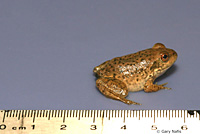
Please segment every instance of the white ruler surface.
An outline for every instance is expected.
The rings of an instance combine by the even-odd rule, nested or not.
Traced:
[[[200,111],[196,110],[0,110],[0,134],[112,134],[163,134],[196,134],[200,132]]]

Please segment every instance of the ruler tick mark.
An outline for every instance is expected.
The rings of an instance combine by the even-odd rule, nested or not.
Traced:
[[[4,110],[3,121],[2,121],[4,124],[5,118],[6,110],[5,112]]]
[[[61,116],[60,111],[59,109],[57,112],[57,117],[60,117]]]
[[[184,112],[184,124],[185,122],[185,110]]]
[[[51,110],[51,116],[52,118],[54,114],[54,110]]]
[[[93,117],[93,123],[95,123],[95,112],[94,110]]]
[[[135,115],[137,119],[137,111],[135,111]]]
[[[73,119],[75,115],[75,113],[77,111],[73,111],[72,113]]]
[[[36,112],[34,109],[33,113],[34,111],[33,120],[33,124],[35,122],[35,118]]]
[[[50,120],[51,114],[51,110],[49,110],[48,113],[48,120]]]
[[[123,123],[125,123],[125,110],[123,110],[124,112],[123,119]],[[127,113],[127,115],[128,115],[128,114]]]
[[[46,115],[45,113],[46,117],[48,117],[48,111],[45,110]]]
[[[9,117],[12,117],[12,114],[13,110],[11,110],[10,113]]]
[[[78,116],[78,110],[76,110],[76,119]]]
[[[82,110],[80,112],[79,110],[78,120],[80,120],[80,118]]]
[[[19,121],[20,119],[21,113],[21,109],[19,112],[18,119]]]
[[[30,111],[29,109],[27,112],[27,117],[29,117]]]
[[[39,115],[40,110],[36,110],[36,114],[37,112],[36,117],[40,116]]]
[[[66,110],[64,110],[63,123],[65,123]]]
[[[19,116],[18,115],[18,110],[16,110],[16,114],[15,117]]]
[[[113,112],[112,112],[109,110],[107,114],[107,110],[106,113],[106,118],[108,113],[108,120],[110,120],[112,115],[113,118]],[[110,114],[110,112],[111,112],[111,113]]]
[[[157,119],[158,117],[158,111],[160,110],[157,110]]]
[[[104,122],[103,124],[104,120],[104,110],[102,110],[101,115],[102,115],[101,120],[101,124],[103,127]]]
[[[138,111],[139,113],[139,121],[140,119],[140,111]]]

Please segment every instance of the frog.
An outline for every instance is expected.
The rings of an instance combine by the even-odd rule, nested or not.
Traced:
[[[178,55],[176,51],[170,48],[166,48],[164,44],[160,43],[155,43],[152,48],[150,48],[126,55],[120,57],[116,57],[110,60],[104,62],[98,66],[94,67],[93,71],[96,77],[97,77],[96,82],[96,86],[103,95],[109,98],[120,101],[124,103],[129,105],[133,104],[138,105],[142,104],[128,99],[126,99],[129,92],[135,92],[143,90],[148,93],[152,92],[156,92],[162,89],[172,89],[164,86],[169,83],[166,83],[159,85],[156,83],[154,84],[155,79],[163,74],[174,64],[177,59]]]

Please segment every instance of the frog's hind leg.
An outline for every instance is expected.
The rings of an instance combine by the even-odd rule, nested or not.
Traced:
[[[106,78],[99,78],[98,80],[97,78],[96,85],[98,89],[99,89],[101,93],[105,95],[106,97],[114,99],[119,100],[127,104],[134,104],[141,105],[141,104],[127,99],[125,98],[128,94],[128,90],[125,84],[121,81],[116,79]]]

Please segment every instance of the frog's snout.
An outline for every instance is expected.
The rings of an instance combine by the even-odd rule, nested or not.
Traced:
[[[94,68],[93,71],[95,73],[96,73],[100,70],[100,66],[99,68],[98,66]]]
[[[174,56],[178,56],[176,52],[174,50],[173,54]]]
[[[178,55],[174,50],[172,54],[173,59],[174,63],[177,59]]]
[[[174,50],[173,55],[173,57],[174,55],[177,60],[178,55]]]

